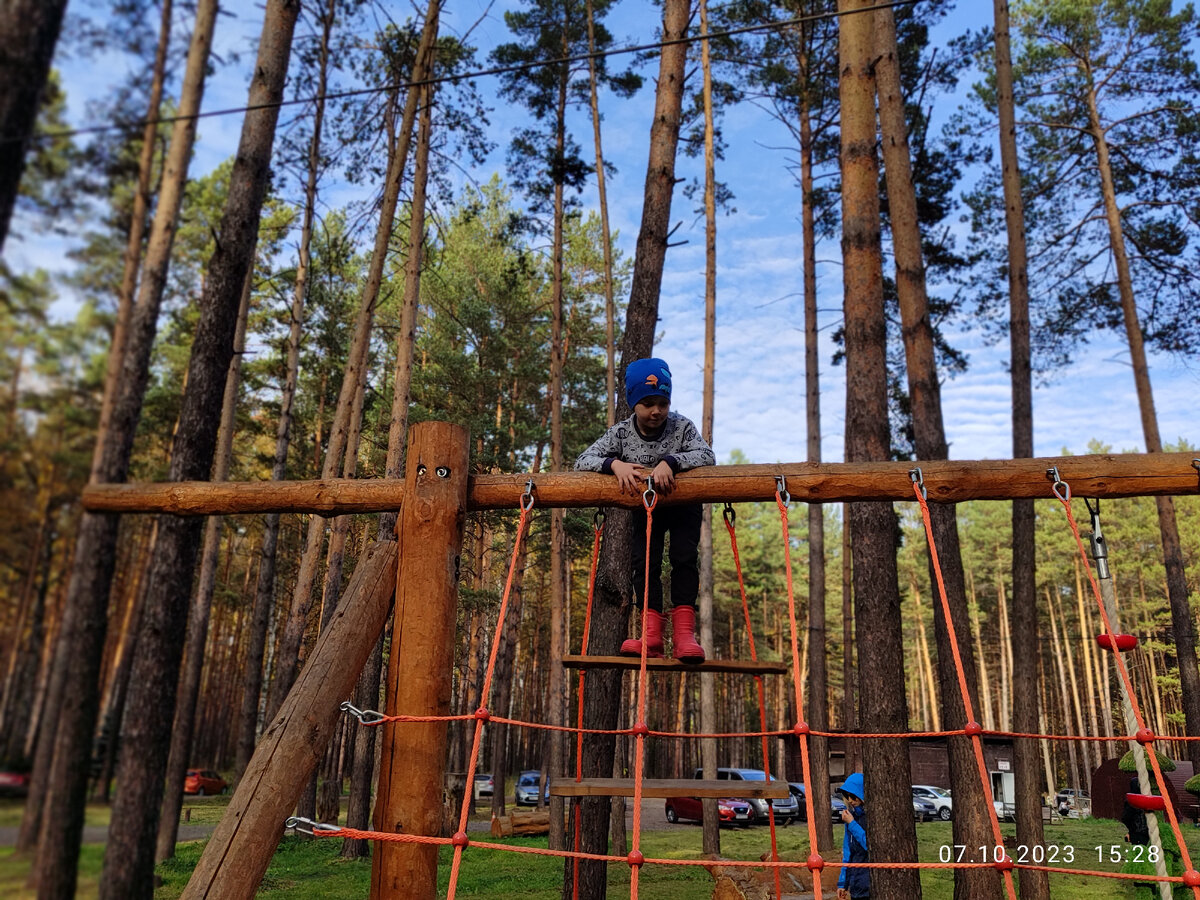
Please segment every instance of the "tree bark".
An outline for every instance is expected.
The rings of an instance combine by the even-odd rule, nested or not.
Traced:
[[[553,194],[550,378],[550,458],[552,472],[561,472],[563,465],[563,376],[566,350],[563,331],[563,252],[564,185],[561,178],[555,178]],[[565,674],[560,662],[565,652],[566,567],[567,561],[565,509],[551,509],[550,576],[550,624],[549,709],[548,724],[563,727],[566,719]],[[565,64],[557,68],[557,87],[555,133],[555,159],[562,159],[566,135],[565,120],[569,71]],[[564,799],[556,795],[549,798],[550,818],[548,845],[551,850],[565,849],[563,826]],[[552,731],[547,734],[550,743],[549,762],[551,779],[565,776],[566,736],[562,731]],[[567,56],[566,10],[564,6],[562,53]]]
[[[88,766],[99,703],[98,683],[107,626],[107,611],[120,517],[109,515],[84,515],[80,522],[67,595],[44,706],[55,714],[42,716],[29,796],[17,849],[30,850],[36,840],[40,852],[31,876],[44,896],[66,897],[74,895]],[[197,6],[196,21],[183,80],[178,113],[164,165],[157,205],[146,250],[142,276],[108,431],[101,438],[100,462],[89,481],[93,483],[117,483],[125,481],[148,378],[152,347],[193,144],[217,9],[217,0],[202,0]]]
[[[36,123],[42,93],[49,75],[51,63],[68,0],[10,0],[5,6],[0,26],[0,81],[6,88],[0,95],[0,252],[5,243],[23,171],[25,154]]]
[[[314,112],[313,131],[308,150],[305,196],[295,282],[290,316],[285,375],[282,389],[271,482],[285,479],[294,401],[298,381],[300,342],[311,260],[311,244],[321,158],[321,148],[327,79],[329,41],[335,13],[335,0],[330,0],[322,22],[322,39],[318,72],[318,89]],[[274,601],[279,525],[279,514],[271,513],[265,517],[260,561],[250,628],[241,706],[238,718],[238,735],[235,759],[235,781],[240,777],[251,757],[257,736],[264,646],[271,607]]]
[[[704,196],[705,224],[705,346],[701,432],[705,441],[712,445],[713,433],[715,378],[716,270],[715,156],[710,42],[706,39],[701,41],[701,56],[703,80],[705,183]],[[700,643],[710,653],[715,652],[713,641],[713,558],[712,505],[705,503],[701,520],[699,617],[700,621]],[[702,848],[706,856],[718,856],[720,852],[720,825],[717,801],[713,798],[703,798],[702,802],[703,818]],[[701,732],[716,733],[716,707],[714,674],[704,673],[700,677],[700,702]],[[716,779],[718,765],[716,739],[703,739],[700,746],[704,779]],[[699,8],[701,37],[709,34],[707,0],[701,0]]]
[[[156,144],[157,124],[162,101],[165,63],[171,36],[172,0],[162,0],[159,38],[154,63],[148,102],[147,121],[143,131],[136,190],[134,194],[129,233],[123,263],[123,271],[107,365],[99,422],[97,427],[98,439],[93,458],[92,469],[94,474],[100,462],[100,442],[108,429],[115,398],[137,283],[137,279],[151,198],[151,183]]]
[[[266,7],[256,63],[236,160],[230,178],[229,193],[202,296],[177,431],[171,455],[171,480],[202,479],[211,473],[221,406],[231,360],[238,307],[253,257],[261,211],[269,184],[271,154],[299,5],[298,0],[270,0]],[[149,898],[153,892],[154,851],[190,592],[201,521],[165,515],[159,519],[159,537],[150,574],[148,600],[131,684],[118,767],[118,787],[100,887],[101,898]]]
[[[223,521],[221,517],[211,517],[206,521],[199,581],[188,615],[183,672],[178,685],[176,708],[166,771],[167,781],[156,844],[155,862],[161,862],[174,856],[185,778],[193,747],[193,735],[213,596],[215,591],[221,532]],[[244,351],[246,326],[253,285],[254,272],[253,265],[247,270],[237,314],[234,339],[234,352],[229,364],[222,402],[216,455],[211,476],[215,482],[227,480],[230,468],[242,355]]]
[[[875,11],[876,65],[875,70],[883,153],[909,395],[918,461],[948,459],[932,324],[930,320],[915,186],[913,180],[893,9],[885,8]],[[953,731],[978,718],[970,691],[977,684],[955,507],[939,503],[929,508],[932,533],[941,565],[946,595],[946,610],[936,599],[933,604],[938,660],[942,725]],[[951,786],[957,798],[953,819],[954,843],[966,846],[986,845],[992,833],[986,797],[979,789],[979,776],[971,737],[958,736],[947,738]],[[993,873],[982,869],[955,869],[955,900],[994,895],[1001,887]],[[964,680],[959,682],[956,648]],[[930,558],[931,584],[937,584]]]
[[[869,5],[861,0],[839,0],[839,33],[843,226],[843,267],[846,377],[846,422],[845,455],[848,462],[889,459],[890,455],[887,397],[886,332],[883,304],[875,103],[874,52],[871,16],[852,13]],[[892,505],[885,503],[852,503],[849,508],[849,525],[854,557],[853,577],[862,728],[869,733],[906,732],[908,725],[900,602],[896,568],[897,532]],[[912,783],[906,739],[865,741],[862,748],[867,795],[872,806],[869,822],[872,860],[916,859],[917,848],[909,794],[893,787]],[[871,869],[871,896],[880,900],[911,900],[922,895],[916,870]]]
[[[642,213],[619,370],[652,352],[668,233],[687,54],[683,43],[665,46],[661,52]],[[631,586],[628,567],[632,526],[630,513],[622,509],[609,509],[598,568],[590,645],[595,654],[613,655],[626,635]],[[590,677],[585,705],[585,728],[613,728],[618,717],[620,672],[608,671]],[[581,851],[607,853],[611,804],[608,798],[585,798],[570,815],[580,817]],[[609,738],[584,742],[583,777],[611,777],[616,741]],[[580,863],[580,900],[600,900],[606,895],[606,863],[590,860]],[[689,0],[664,0],[662,36],[666,41],[684,37],[689,21]],[[564,900],[572,898],[572,861],[564,862]],[[617,419],[630,413],[619,389]]]
[[[807,462],[821,462],[821,447],[819,339],[817,313],[816,248],[813,165],[814,140],[808,92],[811,82],[807,35],[802,24],[799,60],[800,102],[799,106],[801,167],[806,416]],[[820,504],[809,504],[808,511],[809,603],[809,646],[826,647],[826,579],[824,511]],[[813,730],[829,730],[827,661],[824,651],[810,654],[808,722]],[[805,787],[812,797],[815,811],[830,808],[830,792],[827,738],[810,736],[812,783]],[[826,816],[816,816],[814,824],[819,851],[834,847],[832,824]]]
[[[598,101],[595,57],[589,57],[589,76],[590,104],[595,150],[598,199],[601,220],[604,269],[606,339],[606,419],[609,428],[615,423],[616,410],[615,335],[615,307],[613,289],[613,275],[612,244],[607,205],[606,178],[602,148],[600,116]],[[592,0],[586,0],[589,53],[596,53],[594,29],[594,12]]]
[[[1142,331],[1140,326],[1106,135],[1100,119],[1095,88],[1087,92],[1089,122],[1094,143],[1114,266],[1116,270],[1122,311],[1133,371],[1147,453],[1162,453],[1163,447],[1159,432]],[[1188,588],[1173,500],[1169,497],[1158,497],[1156,501],[1176,656],[1179,673],[1186,735],[1200,738],[1200,669],[1197,664],[1195,629],[1188,598]],[[1200,771],[1200,741],[1188,741],[1188,756],[1196,771]]]
[[[367,364],[371,328],[395,220],[400,188],[406,166],[420,90],[409,89],[398,137],[390,159],[373,250],[322,468],[322,478],[332,477],[340,466],[350,426],[349,421],[360,370]],[[312,599],[312,591],[326,524],[320,517],[312,517],[309,522],[306,539],[288,618],[278,653],[278,664],[271,688],[267,719],[273,718],[296,677],[300,660],[299,656]],[[413,68],[411,82],[420,82],[426,78],[431,67],[437,30],[440,0],[431,0]]]

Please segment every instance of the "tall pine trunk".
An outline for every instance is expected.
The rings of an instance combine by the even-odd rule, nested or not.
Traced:
[[[932,324],[930,318],[915,187],[912,172],[893,10],[887,7],[875,13],[876,79],[883,153],[909,395],[918,461],[948,459]],[[929,510],[933,537],[942,568],[949,619],[937,597],[933,599],[943,728],[957,731],[967,723],[967,705],[971,705],[971,720],[978,720],[977,701],[969,692],[977,683],[955,506],[935,503]],[[971,739],[957,735],[947,739],[951,785],[957,799],[953,820],[954,843],[966,846],[986,845],[992,832],[985,796],[979,789],[979,775]],[[955,900],[992,895],[1000,888],[993,872],[980,869],[955,869]],[[956,656],[961,664],[967,693],[966,697],[959,680]]]
[[[711,447],[713,437],[715,371],[716,275],[715,147],[710,42],[706,38],[700,43],[703,82],[705,186],[704,191],[705,233],[705,337],[701,431],[703,438]],[[700,644],[713,654],[713,545],[712,504],[704,504],[701,522],[700,549],[700,593],[699,598]],[[707,798],[702,801],[703,817],[702,849],[706,856],[720,855],[720,840],[718,808],[715,798]],[[716,702],[714,676],[711,672],[700,675],[700,708],[701,732],[715,733]],[[715,739],[703,739],[700,747],[704,779],[716,779],[718,766],[717,747]],[[709,34],[707,0],[700,0],[700,36]]]
[[[1106,135],[1099,116],[1095,87],[1091,85],[1087,95],[1089,123],[1094,146],[1119,293],[1147,453],[1162,453],[1163,447],[1158,425],[1143,338],[1133,289],[1132,279]],[[1157,497],[1156,502],[1176,656],[1181,688],[1181,698],[1187,736],[1200,737],[1200,670],[1197,665],[1195,627],[1188,599],[1188,587],[1173,499],[1169,497]],[[1188,741],[1186,747],[1195,771],[1200,771],[1200,741]]]
[[[684,44],[671,44],[661,49],[642,214],[619,369],[652,353],[667,244],[687,54]],[[632,519],[627,509],[607,509],[607,520],[598,569],[589,649],[596,655],[615,654],[626,634],[631,590],[629,566]],[[585,728],[615,728],[621,696],[619,670],[591,673],[585,703]],[[607,798],[586,798],[571,812],[581,820],[581,850],[592,853],[607,853],[611,804]],[[583,777],[611,778],[616,741],[608,738],[584,743]],[[580,864],[580,900],[601,900],[606,894],[606,863],[588,860]],[[689,0],[664,0],[662,36],[667,41],[684,37],[689,19]],[[572,898],[572,860],[564,863],[564,900]],[[618,400],[617,420],[630,413],[626,403]]]
[[[351,412],[360,370],[366,366],[374,314],[394,226],[401,185],[406,166],[420,90],[410,87],[395,147],[391,152],[373,250],[363,291],[321,473],[323,479],[335,477],[341,463],[350,427]],[[299,668],[301,647],[312,602],[313,587],[326,525],[324,517],[313,515],[309,521],[305,544],[287,621],[278,652],[278,663],[270,693],[267,721],[274,717],[295,680]],[[437,29],[439,0],[431,0],[413,68],[411,82],[418,83],[426,78],[431,64]]]
[[[0,93],[0,251],[4,246],[22,175],[25,155],[38,115],[41,97],[50,72],[51,63],[68,0],[11,0],[5,4],[0,22],[0,81],[5,87]]]
[[[44,896],[65,897],[74,895],[87,775],[99,700],[98,684],[107,627],[107,612],[119,526],[119,516],[83,514],[80,522],[65,605],[43,708],[55,712],[41,717],[31,786],[17,847],[28,851],[37,843],[40,852],[31,876]],[[178,113],[165,163],[135,307],[109,428],[101,437],[100,462],[90,477],[92,483],[125,481],[148,378],[150,358],[195,135],[217,9],[217,0],[202,0],[197,5],[196,20],[182,85]]]
[[[271,157],[299,0],[268,0],[240,141],[216,244],[199,304],[200,318],[196,326],[177,431],[172,449],[169,478],[174,481],[206,479],[211,472],[240,299],[253,258],[262,206],[269,186]],[[118,786],[100,886],[101,898],[148,898],[152,895],[155,846],[192,578],[203,519],[164,515],[159,518],[159,533],[124,724],[117,776]]]
[[[871,15],[852,13],[869,5],[861,0],[839,0],[839,31],[843,229],[842,239],[846,376],[846,421],[845,456],[847,463],[890,459],[887,395],[886,333],[883,300],[875,104],[874,53]],[[849,524],[854,556],[853,577],[862,728],[869,733],[904,733],[908,727],[900,601],[896,569],[897,531],[891,503],[850,503]],[[893,789],[912,782],[906,739],[864,741],[862,749],[867,794],[871,805],[871,854],[874,859],[916,859],[917,847],[909,792]],[[917,871],[905,869],[871,869],[871,896],[877,900],[911,900],[922,895]]]
[[[223,516],[211,516],[205,524],[199,581],[190,607],[187,624],[183,672],[178,685],[176,707],[167,766],[167,780],[156,844],[156,863],[174,856],[185,779],[193,747],[194,726],[209,628],[209,620],[215,590]],[[234,339],[234,352],[230,362],[222,400],[216,455],[211,477],[214,482],[227,481],[232,457],[233,435],[247,320],[253,285],[254,270],[252,265],[247,271],[237,314]]]
[[[336,0],[330,0],[322,22],[322,33],[312,134],[308,151],[305,196],[295,281],[290,315],[285,374],[281,397],[271,481],[279,481],[285,478],[291,431],[293,407],[298,378],[301,331],[311,262],[311,245],[320,167],[330,35],[333,25]],[[272,605],[274,601],[280,514],[271,512],[265,517],[259,569],[247,643],[247,652],[235,758],[235,780],[240,777],[252,755],[257,736],[259,704],[262,685],[264,644]]]

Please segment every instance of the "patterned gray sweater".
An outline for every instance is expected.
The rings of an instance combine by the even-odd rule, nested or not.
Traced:
[[[637,429],[635,415],[615,424],[579,456],[574,465],[575,470],[600,472],[610,474],[612,462],[617,459],[649,468],[664,460],[677,472],[704,466],[715,465],[715,455],[696,427],[689,419],[675,412],[670,412],[660,434],[656,438],[646,437]]]

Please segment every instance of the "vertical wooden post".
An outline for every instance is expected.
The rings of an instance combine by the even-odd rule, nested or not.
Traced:
[[[407,455],[403,506],[398,523],[398,554],[400,562],[387,686],[386,712],[390,715],[445,715],[449,714],[454,646],[455,602],[466,505],[469,434],[464,428],[446,423],[426,422],[413,426]],[[378,792],[374,822],[376,830],[432,836],[441,834],[443,776],[446,764],[447,728],[445,722],[384,725]],[[417,900],[436,897],[437,846],[378,842],[372,860],[371,900],[403,896]]]

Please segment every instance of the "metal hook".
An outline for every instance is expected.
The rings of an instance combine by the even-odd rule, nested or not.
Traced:
[[[603,531],[605,523],[606,517],[605,513],[601,510],[597,510],[593,516],[593,527],[595,532],[599,533]]]
[[[374,725],[379,723],[387,717],[384,714],[374,710],[361,710],[354,706],[350,700],[340,703],[340,710],[354,717],[363,725]]]
[[[1092,554],[1095,561],[1098,577],[1103,580],[1111,577],[1108,568],[1108,557],[1106,540],[1102,532],[1100,518],[1100,499],[1096,498],[1094,508],[1089,498],[1084,498],[1085,505],[1089,512],[1092,530],[1091,539]]]
[[[647,477],[647,487],[642,496],[644,505],[647,510],[652,510],[656,503],[656,494],[653,483],[653,475]]]
[[[527,482],[525,489],[520,498],[520,506],[523,511],[529,511],[534,506],[534,493],[535,487],[531,477]]]
[[[302,833],[314,836],[318,833],[333,834],[339,833],[343,830],[337,826],[313,821],[305,817],[291,816],[285,822],[285,828],[289,828]]]
[[[726,501],[722,514],[725,521],[730,525],[734,525],[736,521],[736,512],[731,502]]]
[[[927,500],[927,489],[923,481],[923,474],[920,467],[915,467],[909,471],[910,482],[919,487],[921,498]]]
[[[790,495],[787,490],[786,481],[786,476],[782,475],[775,476],[776,492],[785,507],[790,503]]]
[[[1057,465],[1046,470],[1046,477],[1053,481],[1052,491],[1056,497],[1065,503],[1069,503],[1071,496],[1070,486],[1062,480]]]

